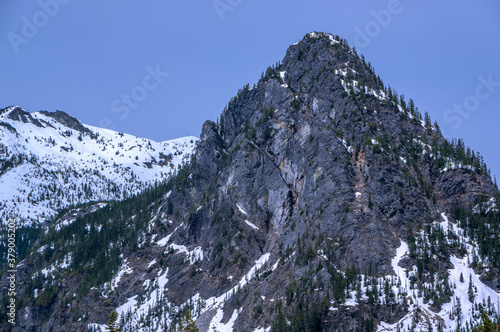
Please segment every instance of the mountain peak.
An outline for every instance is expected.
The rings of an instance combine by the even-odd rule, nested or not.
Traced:
[[[37,119],[33,118],[31,114],[23,109],[17,106],[13,106],[6,109],[5,110],[4,117],[5,117],[11,120],[20,122],[25,123],[29,123],[33,124],[38,127],[43,127],[43,126]]]
[[[14,106],[10,106],[3,108],[0,109],[0,116],[5,115],[3,114],[7,114],[16,109],[21,108],[18,106],[12,105]]]

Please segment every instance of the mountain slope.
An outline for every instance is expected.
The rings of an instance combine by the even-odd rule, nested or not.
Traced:
[[[268,69],[254,87],[246,86],[227,105],[217,123],[206,121],[190,162],[171,181],[124,203],[114,203],[83,215],[67,226],[52,228],[40,239],[39,248],[18,265],[19,279],[24,281],[20,294],[19,325],[26,329],[102,330],[111,310],[117,310],[124,331],[177,331],[180,322],[188,320],[188,311],[202,331],[408,331],[426,329],[452,331],[479,323],[482,312],[493,317],[498,313],[500,256],[498,192],[480,155],[465,147],[461,140],[448,142],[426,114],[423,118],[415,106],[384,85],[368,63],[337,36],[313,32],[289,48],[282,62]]]
[[[187,159],[194,147],[197,139],[191,136],[169,141],[159,142],[82,124],[76,119],[61,111],[29,113],[18,107],[10,107],[0,111],[0,185],[2,189],[0,193],[1,220],[5,221],[9,218],[20,218],[23,224],[29,225],[33,222],[42,222],[55,215],[57,210],[73,205],[94,201],[104,201],[122,199],[138,192],[155,181],[161,181],[178,169]]]

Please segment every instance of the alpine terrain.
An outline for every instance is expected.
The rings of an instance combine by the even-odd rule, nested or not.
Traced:
[[[25,224],[43,222],[52,217],[60,210],[69,206],[92,201],[102,201],[122,199],[137,193],[146,185],[165,179],[178,168],[191,152],[198,138],[186,137],[171,141],[157,142],[82,124],[76,119],[61,111],[29,113],[18,107],[9,107],[0,111],[0,209],[0,219],[4,222],[10,218],[19,218]]]
[[[446,140],[426,112],[422,116],[414,102],[385,85],[369,63],[340,37],[314,31],[289,48],[284,59],[266,70],[255,86],[246,85],[229,102],[216,122],[206,121],[189,161],[176,170],[191,145],[156,143],[84,125],[62,113],[27,113],[15,107],[2,111],[2,143],[11,151],[2,170],[2,218],[19,213],[24,220],[50,217],[40,232],[18,240],[19,251],[16,325],[9,324],[3,311],[1,328],[8,331],[105,331],[115,325],[126,331],[240,331],[244,332],[325,331],[493,331],[500,312],[500,214],[497,205],[500,195],[480,154],[466,147],[462,140]],[[2,311],[10,301],[4,292]],[[59,207],[77,205],[61,212]],[[5,193],[15,183],[13,193]]]

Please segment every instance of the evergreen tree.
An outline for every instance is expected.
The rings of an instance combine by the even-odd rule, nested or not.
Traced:
[[[272,326],[272,332],[283,332],[287,331],[287,328],[286,319],[283,313],[280,311],[277,315],[277,316],[273,325]]]
[[[482,314],[482,320],[480,325],[478,329],[478,332],[495,332],[495,328],[493,325],[493,324],[487,315],[485,311],[483,311]]]
[[[415,105],[414,101],[410,98],[409,105],[409,110],[411,114],[414,114],[415,110]]]
[[[112,311],[110,315],[109,314],[109,319],[106,325],[106,331],[111,332],[121,332],[122,330],[122,329],[117,322],[118,318],[118,314],[116,311]]]
[[[431,118],[430,117],[428,113],[429,112],[425,112],[424,117],[425,127],[428,129],[430,129],[432,126]]]
[[[468,293],[469,300],[472,304],[474,301],[474,293],[472,281],[471,276],[470,276],[469,280]]]
[[[189,310],[187,310],[185,315],[181,321],[179,327],[179,331],[184,332],[198,332],[199,330],[196,325],[194,320],[192,318]]]

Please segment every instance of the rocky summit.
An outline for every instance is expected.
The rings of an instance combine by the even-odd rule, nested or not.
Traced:
[[[105,331],[105,324],[115,318],[124,331],[273,331],[470,331],[497,318],[500,300],[500,255],[498,190],[480,154],[466,147],[462,140],[445,140],[438,126],[411,101],[384,84],[370,64],[340,37],[315,31],[289,48],[283,61],[268,68],[257,84],[244,86],[228,104],[216,122],[206,121],[190,161],[168,180],[122,201],[88,203],[60,214],[49,228],[37,236],[16,269],[19,282],[17,327],[2,321],[2,329],[17,331]],[[76,130],[80,127],[73,121],[54,113],[53,118]]]

